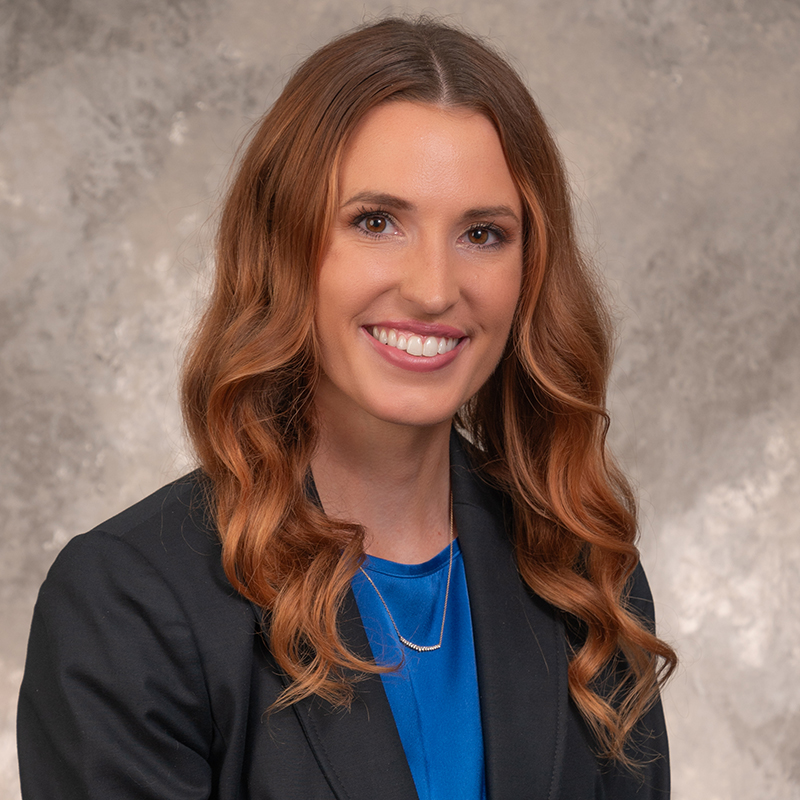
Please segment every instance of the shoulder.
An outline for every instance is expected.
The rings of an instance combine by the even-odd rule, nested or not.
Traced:
[[[193,473],[169,484],[88,532],[74,537],[64,548],[54,562],[40,591],[36,612],[54,633],[75,625],[90,625],[95,629],[106,627],[110,634],[120,630],[128,617],[136,617],[136,625],[148,620],[154,628],[168,626],[174,631],[181,629],[194,640],[229,630],[232,622],[238,620],[236,627],[251,636],[256,617],[249,603],[234,591],[226,577],[221,562],[221,543],[209,515],[205,486],[199,473]]]
[[[157,545],[161,549],[169,550],[182,539],[197,544],[218,542],[218,537],[208,510],[208,488],[200,471],[194,471],[164,486],[128,508],[95,527],[90,533],[101,532],[127,542],[132,546],[144,549]]]
[[[451,474],[459,502],[488,511],[494,518],[502,523],[506,537],[510,540],[512,536],[513,519],[512,499],[497,487],[476,463],[475,447],[453,428],[450,444]],[[652,593],[642,564],[639,560],[628,580],[624,592],[627,608],[654,633],[655,615]]]
[[[220,542],[209,516],[203,483],[199,473],[192,473],[167,485],[86,533],[78,535],[68,542],[56,559],[48,574],[44,587],[55,581],[79,575],[86,577],[105,562],[131,566],[148,564],[155,571],[179,580],[182,573],[201,570],[204,565],[214,573],[213,565],[219,564]]]

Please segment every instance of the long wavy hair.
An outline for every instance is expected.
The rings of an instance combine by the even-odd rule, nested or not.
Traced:
[[[628,763],[625,742],[676,663],[675,654],[630,609],[625,588],[637,563],[635,503],[629,486],[606,450],[606,387],[610,364],[609,322],[594,278],[576,243],[566,176],[557,147],[533,99],[514,70],[487,45],[457,29],[426,18],[415,20],[387,19],[342,36],[313,53],[294,73],[277,101],[257,125],[239,163],[223,208],[217,241],[215,286],[185,362],[182,391],[185,421],[208,483],[211,508],[221,540],[224,570],[235,589],[264,610],[264,633],[277,664],[291,680],[275,706],[284,707],[313,693],[339,706],[350,703],[358,677],[386,669],[351,652],[338,634],[337,615],[363,555],[364,529],[354,523],[327,518],[307,494],[307,476],[316,441],[313,401],[319,367],[314,332],[316,274],[335,209],[338,167],[351,133],[369,111],[382,103],[401,100],[470,109],[485,115],[495,127],[522,200],[524,221],[522,289],[504,356],[489,380],[455,419],[471,441],[471,457],[486,477],[510,496],[514,511],[514,542],[519,571],[530,589],[560,610],[580,636],[570,655],[569,686],[572,698],[595,735],[599,754]],[[622,676],[609,694],[607,674],[622,664]]]

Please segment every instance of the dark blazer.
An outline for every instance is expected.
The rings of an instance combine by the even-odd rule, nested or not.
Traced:
[[[232,589],[221,568],[219,540],[207,519],[197,475],[191,475],[165,487],[88,534],[74,538],[57,558],[42,588],[34,614],[17,718],[23,800],[109,799],[214,800],[407,800],[418,796],[379,676],[360,683],[351,711],[335,710],[313,698],[270,716],[263,714],[285,685],[259,632],[259,612]],[[586,800],[590,798],[664,800],[669,793],[666,733],[659,704],[640,723],[636,746],[647,761],[637,775],[596,760],[589,734],[568,694],[565,628],[558,611],[526,589],[518,577],[504,519],[503,498],[471,470],[455,437],[451,454],[455,520],[467,575],[475,642],[489,800]],[[342,634],[353,649],[368,655],[369,645],[351,592],[341,615]],[[653,608],[644,574],[639,570],[631,587],[632,604],[651,620]]]

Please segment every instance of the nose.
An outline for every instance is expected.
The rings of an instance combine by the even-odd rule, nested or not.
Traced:
[[[440,316],[456,303],[460,294],[458,279],[457,255],[449,250],[446,244],[438,244],[428,241],[423,241],[409,251],[403,264],[400,285],[400,295],[420,313],[431,317]]]

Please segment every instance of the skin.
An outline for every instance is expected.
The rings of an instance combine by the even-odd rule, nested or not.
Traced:
[[[401,101],[380,105],[363,119],[346,146],[338,177],[338,211],[319,270],[316,327],[323,375],[314,398],[320,427],[320,446],[311,465],[325,513],[360,522],[367,529],[367,553],[403,563],[418,563],[432,557],[449,543],[449,430],[454,413],[485,383],[503,352],[520,292],[522,269],[522,207],[495,130],[488,119],[474,111]],[[458,342],[451,352],[428,359],[380,343],[369,333],[376,326]]]

